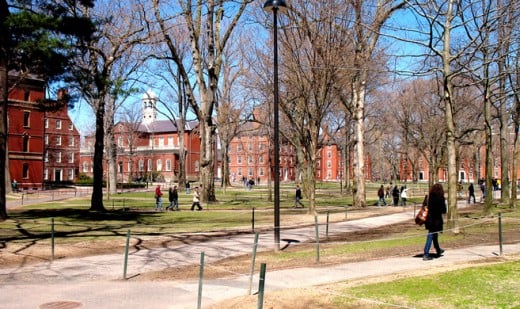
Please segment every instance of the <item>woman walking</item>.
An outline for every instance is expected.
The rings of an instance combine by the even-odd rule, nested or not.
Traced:
[[[438,240],[438,234],[443,231],[443,216],[446,212],[446,204],[444,196],[444,192],[443,188],[441,184],[437,183],[431,187],[428,197],[428,215],[426,221],[425,226],[428,231],[428,233],[424,250],[423,261],[432,260],[432,257],[429,253],[433,241],[434,248],[436,249],[437,255],[439,257],[443,254],[444,250],[440,248]]]

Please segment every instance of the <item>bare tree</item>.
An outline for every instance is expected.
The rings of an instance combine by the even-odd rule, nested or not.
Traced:
[[[381,29],[391,16],[397,11],[405,7],[406,1],[396,1],[392,0],[380,1],[375,4],[370,1],[357,0],[352,3],[353,11],[353,24],[350,36],[353,41],[354,49],[354,53],[352,61],[352,72],[349,77],[351,90],[350,94],[351,98],[347,100],[343,99],[346,109],[352,111],[352,117],[355,124],[354,146],[355,152],[353,160],[354,181],[354,206],[361,207],[366,207],[365,176],[365,142],[364,138],[365,130],[365,107],[367,90],[367,86],[372,73],[370,69],[378,54],[378,43],[381,33]]]
[[[199,125],[201,141],[201,165],[202,201],[216,201],[214,183],[214,156],[216,129],[214,122],[214,113],[218,98],[217,94],[222,71],[224,49],[248,4],[252,2],[251,0],[229,1],[198,1],[194,5],[191,0],[177,0],[181,13],[177,16],[171,16],[175,9],[156,0],[152,1],[155,21],[159,26],[161,39],[166,45],[169,52],[170,59],[176,63],[187,92],[191,106],[199,121]],[[188,28],[189,38],[190,46],[191,56],[190,60],[181,58],[173,36],[170,30],[173,23],[182,23]],[[186,62],[192,64],[194,76],[190,76],[186,66]],[[192,78],[196,81],[195,86],[188,83]],[[199,99],[195,99],[198,93]]]
[[[117,103],[128,94],[130,78],[135,71],[139,68],[140,60],[138,49],[138,44],[142,43],[145,29],[140,23],[141,19],[137,14],[135,3],[111,3],[104,3],[94,10],[87,10],[83,13],[90,17],[104,22],[100,23],[95,37],[90,40],[81,42],[77,48],[81,51],[76,60],[76,66],[72,73],[74,78],[70,81],[81,94],[85,100],[94,110],[96,122],[95,145],[93,164],[94,168],[93,174],[94,181],[90,210],[104,211],[102,186],[103,180],[103,160],[105,149],[105,132],[110,131],[106,136],[111,136],[109,146],[114,146],[112,131]],[[106,150],[113,165],[111,168],[115,178],[115,158],[116,152],[115,147],[111,147]],[[112,179],[115,185],[116,180]]]

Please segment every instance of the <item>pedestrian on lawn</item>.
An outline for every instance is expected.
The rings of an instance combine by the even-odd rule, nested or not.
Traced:
[[[155,190],[155,199],[156,201],[155,206],[155,210],[158,211],[162,211],[162,195],[163,195],[161,191],[160,185],[157,185],[156,189]]]
[[[470,183],[469,187],[468,188],[468,204],[472,203],[471,202],[471,198],[473,198],[473,202],[474,204],[476,203],[475,190],[473,184],[474,183]]]
[[[169,209],[173,211],[175,210],[179,210],[178,199],[178,192],[176,184],[173,188],[171,186],[169,189],[169,196],[168,194],[169,202],[170,202],[168,208],[166,209]]]
[[[381,185],[377,193],[378,195],[378,207],[382,206],[381,205],[382,203],[385,207],[387,205],[386,202],[385,198],[385,194],[384,185]]]
[[[301,188],[300,188],[298,184],[296,187],[295,194],[295,202],[293,208],[304,208],[304,204],[301,202],[302,196]],[[301,206],[298,206],[299,205]]]
[[[199,187],[195,187],[193,194],[192,204],[191,209],[193,211],[195,207],[196,205],[199,211],[203,209],[202,208],[200,204],[200,198]]]

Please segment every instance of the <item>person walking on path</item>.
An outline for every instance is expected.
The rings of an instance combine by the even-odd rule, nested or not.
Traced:
[[[425,227],[428,231],[427,237],[424,249],[423,260],[432,260],[432,256],[429,254],[432,243],[433,243],[435,249],[438,257],[442,256],[444,250],[439,247],[438,236],[443,230],[443,214],[445,214],[447,210],[442,184],[436,183],[438,184],[433,185],[428,195],[428,213],[425,224]]]
[[[397,185],[395,185],[392,191],[393,202],[393,206],[398,206],[399,199],[399,195],[400,193],[398,188]]]
[[[386,202],[385,198],[385,194],[384,185],[381,185],[377,193],[379,198],[378,201],[378,207],[382,206],[381,205],[382,203],[385,207],[387,205]]]
[[[174,188],[170,187],[169,190],[168,194],[169,202],[170,202],[168,207],[166,208],[172,210],[179,210],[178,199],[178,195],[177,186],[172,187]]]
[[[193,192],[193,196],[191,210],[192,212],[194,209],[196,205],[199,211],[203,209],[202,208],[200,204],[200,197],[199,188],[197,187],[196,186]]]
[[[474,188],[473,183],[470,183],[469,187],[468,188],[468,198],[467,203],[470,204],[471,202],[471,198],[473,198],[473,202],[475,205],[476,201],[475,192]]]
[[[190,182],[188,180],[185,182],[185,186],[186,194],[190,194]]]
[[[156,201],[155,206],[155,210],[158,211],[162,211],[162,195],[163,195],[160,188],[160,184],[159,186],[158,184],[155,190],[155,199]]]
[[[401,195],[400,193],[401,201],[401,206],[406,206],[407,196],[407,192],[408,190],[406,186],[403,186],[401,189]]]
[[[298,184],[296,187],[295,196],[295,200],[293,208],[304,208],[304,204],[301,202],[302,196],[301,188],[300,188]],[[301,206],[298,206],[299,205]]]

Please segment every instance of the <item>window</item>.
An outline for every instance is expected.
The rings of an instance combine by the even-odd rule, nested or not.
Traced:
[[[141,158],[138,163],[138,169],[140,172],[144,171],[144,162]]]
[[[30,126],[30,112],[28,111],[24,111],[24,127],[26,127],[26,128]]]
[[[117,140],[117,146],[119,147],[123,147],[123,137],[121,136],[119,136]]]
[[[265,148],[264,143],[260,143],[259,146],[259,150],[262,150],[260,151],[264,150],[264,146]]]
[[[123,172],[123,162],[121,161],[119,161],[118,166],[118,173],[122,174]]]
[[[43,176],[44,180],[48,180],[49,178],[48,179],[49,172],[48,174],[48,169],[44,169],[44,173]]]
[[[45,118],[44,123],[45,128],[49,128],[49,122],[47,118],[46,120]]]
[[[24,92],[24,101],[28,101],[26,102],[30,101],[30,90],[25,89]]]
[[[332,163],[331,160],[327,160],[327,167],[330,168],[332,167]]]
[[[239,167],[237,170],[237,175],[242,176],[242,168]]]
[[[263,156],[259,156],[258,160],[259,164],[263,164],[264,162],[264,157]]]
[[[57,152],[56,155],[56,161],[57,163],[61,163],[62,162],[61,157],[61,152]]]
[[[72,131],[74,127],[72,123],[70,123],[69,126],[69,130]]]
[[[162,171],[162,160],[160,159],[159,158],[156,162],[157,167],[157,171]]]
[[[56,129],[61,129],[62,128],[62,124],[61,120],[57,119],[59,120],[56,120]]]
[[[251,143],[248,143],[248,151],[252,151],[252,147],[253,148]]]
[[[29,137],[28,135],[24,135],[23,138],[23,152],[29,152]]]
[[[82,171],[84,172],[88,172],[88,162],[83,162],[83,167]]]
[[[68,171],[68,180],[74,180],[74,170],[73,168],[69,168]]]
[[[59,146],[61,145],[61,136],[57,136],[56,139],[56,145]]]
[[[252,156],[248,156],[248,164],[253,164],[253,161]]]
[[[130,160],[127,164],[127,170],[130,171],[132,170],[132,163]]]
[[[26,179],[29,178],[29,164],[27,163],[23,163],[23,165],[22,178]]]
[[[164,137],[159,137],[159,146],[161,147],[166,145],[164,141]]]
[[[166,171],[171,171],[171,161],[172,160],[168,159],[166,161]]]
[[[153,137],[150,137],[149,140],[149,147],[153,147]]]
[[[332,152],[331,151],[327,151],[327,158],[331,158],[332,156]]]
[[[49,145],[49,136],[47,135],[45,135],[44,138],[45,145]]]
[[[168,137],[168,141],[166,142],[168,142],[168,146],[173,146],[173,136],[169,136],[171,137]]]
[[[69,146],[72,147],[74,146],[75,142],[74,141],[74,137],[72,136],[70,136],[69,141]]]
[[[74,163],[74,154],[72,151],[70,154],[69,152],[68,163]]]
[[[241,156],[237,156],[237,164],[242,164],[242,157]]]
[[[248,176],[251,177],[253,176],[253,169],[252,168],[248,168]]]
[[[260,168],[259,170],[259,174],[260,176],[264,176],[264,168]]]
[[[49,162],[49,159],[48,152],[45,152],[44,157],[44,162]]]
[[[153,160],[149,159],[147,161],[147,171],[152,171],[153,166],[152,165],[152,161]]]
[[[242,144],[239,143],[237,146],[237,150],[238,152],[242,151]]]

